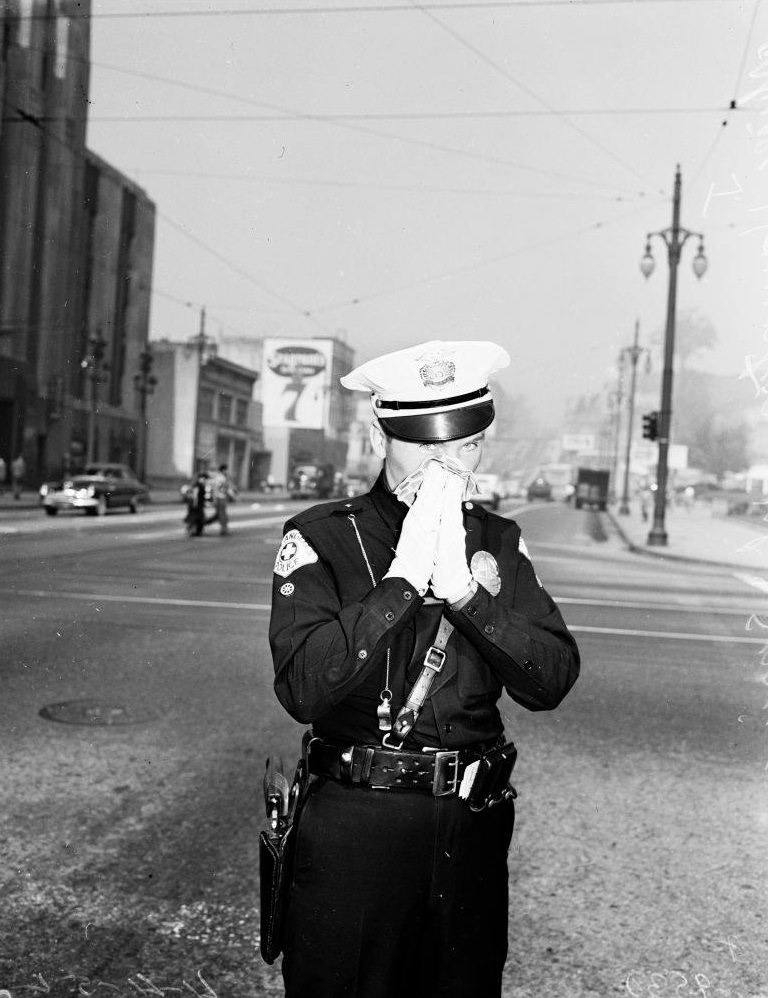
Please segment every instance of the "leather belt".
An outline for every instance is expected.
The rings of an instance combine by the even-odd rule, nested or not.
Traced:
[[[377,789],[413,790],[430,793],[434,796],[448,796],[457,793],[467,764],[480,759],[485,746],[455,750],[424,751],[420,752],[387,749],[379,746],[350,745],[346,746],[313,738],[308,745],[308,765],[310,773],[331,778],[344,783]]]

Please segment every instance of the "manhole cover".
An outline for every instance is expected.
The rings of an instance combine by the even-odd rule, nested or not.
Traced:
[[[158,716],[156,712],[142,706],[132,706],[91,699],[83,699],[61,702],[44,706],[39,713],[45,719],[56,722],[80,725],[103,726],[128,725],[156,720]]]

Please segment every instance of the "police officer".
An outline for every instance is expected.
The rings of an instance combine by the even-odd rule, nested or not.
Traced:
[[[401,994],[426,998],[498,998],[507,951],[508,853],[514,822],[514,792],[508,783],[515,747],[506,742],[497,703],[503,690],[530,711],[556,708],[579,673],[579,653],[558,609],[536,576],[516,523],[472,503],[473,474],[481,459],[485,431],[495,417],[489,377],[509,363],[507,352],[490,342],[431,342],[371,360],[340,380],[346,388],[370,392],[373,410],[371,444],[384,466],[369,494],[316,506],[290,519],[276,560],[270,633],[277,697],[294,719],[312,726],[306,749],[312,781],[299,821],[284,940],[283,973],[287,998],[389,998]]]

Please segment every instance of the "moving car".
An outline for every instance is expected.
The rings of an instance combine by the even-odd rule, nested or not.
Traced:
[[[60,481],[44,483],[39,489],[40,501],[47,515],[54,516],[61,510],[82,510],[91,515],[105,515],[108,509],[125,508],[136,514],[150,499],[149,489],[137,479],[132,470],[126,464],[89,464],[83,472],[65,477]]]
[[[549,501],[552,499],[552,488],[549,482],[543,477],[539,476],[530,483],[527,489],[527,499],[529,502],[537,499],[541,499]]]
[[[550,499],[557,501],[570,501],[574,492],[575,468],[569,463],[549,463],[539,468],[539,474],[550,485]]]
[[[472,501],[479,504],[488,506],[494,510],[498,509],[502,496],[502,489],[500,476],[495,474],[490,474],[482,473],[475,476],[479,490],[479,492],[472,497]]]
[[[510,478],[502,481],[502,488],[503,498],[519,498],[525,496],[525,491],[522,482],[519,478]]]

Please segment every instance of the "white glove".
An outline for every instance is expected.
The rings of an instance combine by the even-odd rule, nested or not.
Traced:
[[[456,603],[473,590],[473,581],[466,559],[466,532],[463,524],[462,503],[466,482],[457,474],[450,474],[444,491],[442,511],[435,566],[431,579],[432,590],[436,598],[444,600],[449,603]]]
[[[449,477],[443,468],[434,461],[430,461],[425,468],[422,482],[415,499],[404,520],[394,559],[385,577],[406,578],[423,596],[427,589],[434,565],[444,491]]]

